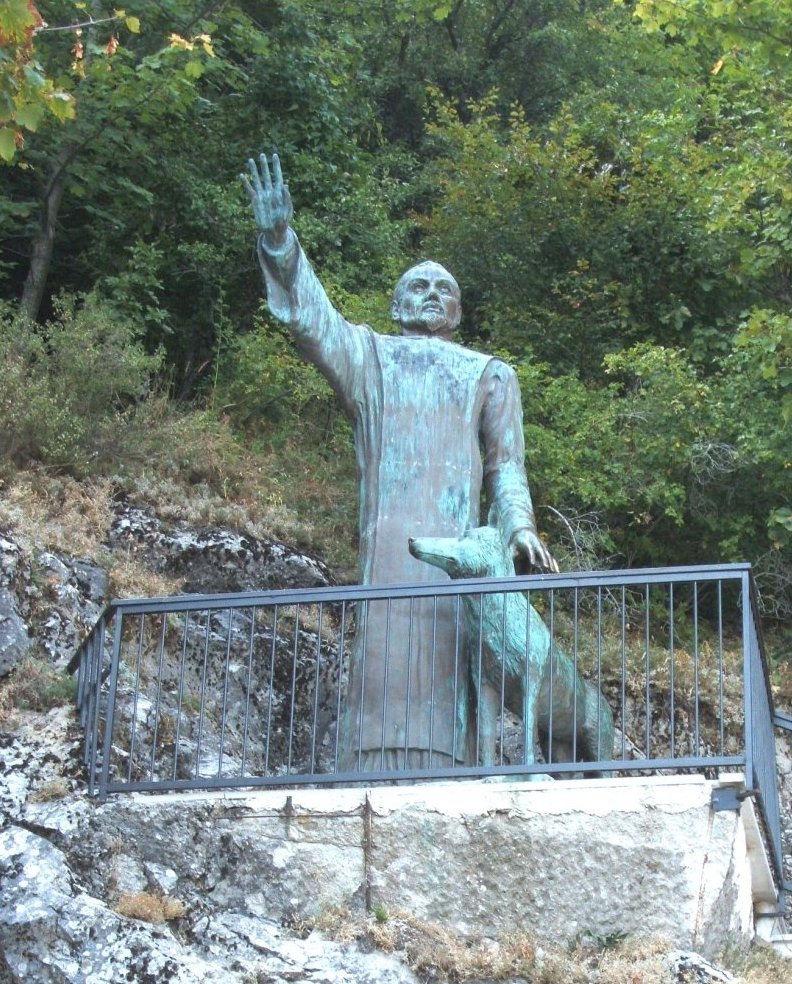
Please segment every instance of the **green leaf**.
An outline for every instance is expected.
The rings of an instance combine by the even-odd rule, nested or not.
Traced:
[[[187,77],[193,79],[197,79],[201,77],[204,72],[204,66],[200,60],[192,59],[186,63],[184,71]]]
[[[140,32],[140,21],[138,17],[133,16],[129,16],[125,18],[125,25],[129,31],[136,34]]]
[[[9,162],[14,158],[16,151],[16,141],[15,137],[16,131],[10,127],[0,128],[0,157],[5,161]]]
[[[48,98],[48,107],[55,117],[62,122],[66,120],[75,118],[76,113],[74,97],[64,92],[56,91],[51,94]]]
[[[29,103],[16,110],[15,119],[17,124],[31,131],[36,131],[45,111],[45,106],[40,102],[35,103]]]
[[[5,0],[0,11],[0,30],[5,37],[12,42],[24,41],[27,29],[35,26],[37,22],[36,17],[31,9],[28,0]]]

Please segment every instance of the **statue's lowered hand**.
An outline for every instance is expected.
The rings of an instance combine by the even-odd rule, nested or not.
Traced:
[[[248,173],[240,176],[250,196],[256,222],[267,245],[273,249],[282,245],[293,216],[293,208],[288,186],[284,181],[278,154],[272,154],[272,172],[265,155],[261,153],[258,167],[252,157],[248,162]]]
[[[510,545],[516,571],[520,573],[525,573],[529,567],[540,567],[555,573],[559,572],[558,564],[538,535],[530,529],[520,529],[511,538]]]

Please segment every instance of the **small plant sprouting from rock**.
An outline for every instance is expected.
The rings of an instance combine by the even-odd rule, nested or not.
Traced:
[[[389,912],[386,906],[380,902],[372,906],[372,913],[375,919],[379,923],[386,923],[389,918]]]
[[[119,898],[114,908],[119,915],[140,920],[148,923],[159,924],[181,918],[186,915],[187,909],[182,901],[174,897],[157,895],[147,892],[138,892],[123,895]]]
[[[76,697],[76,679],[65,672],[57,669],[43,659],[27,656],[20,660],[4,684],[5,697],[4,704],[10,714],[10,707],[17,710],[45,712],[55,707],[73,704]]]
[[[33,802],[43,803],[61,799],[69,795],[71,791],[71,786],[68,780],[62,777],[59,777],[43,783],[31,794],[30,799]]]

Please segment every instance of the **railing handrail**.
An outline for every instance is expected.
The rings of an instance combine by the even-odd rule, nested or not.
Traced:
[[[391,584],[365,585],[360,584],[259,590],[227,593],[185,594],[148,598],[114,599],[109,602],[96,621],[109,617],[116,612],[131,614],[141,611],[152,613],[163,610],[184,611],[206,608],[233,608],[275,604],[286,605],[337,602],[348,600],[379,600],[412,597],[440,597],[468,594],[557,589],[641,585],[672,581],[683,583],[736,579],[752,569],[747,562],[718,565],[701,565],[658,568],[620,569],[552,574],[545,573],[496,578],[491,577],[458,579],[446,582],[398,582]]]

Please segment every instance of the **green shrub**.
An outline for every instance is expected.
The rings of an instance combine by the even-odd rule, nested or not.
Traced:
[[[274,324],[266,314],[258,322],[255,331],[230,338],[220,349],[211,401],[215,410],[227,416],[234,425],[250,433],[259,433],[285,421],[290,428],[296,419],[334,414],[336,405],[331,388],[316,368],[299,356],[285,328]]]
[[[60,298],[55,318],[42,326],[7,309],[0,311],[0,371],[4,382],[0,408],[0,455],[18,466],[34,462],[77,474],[85,473],[104,448],[114,446],[134,408],[150,394],[155,373],[162,367],[161,354],[147,354],[140,342],[135,326],[114,316],[107,307],[90,296],[79,302],[75,297]]]

